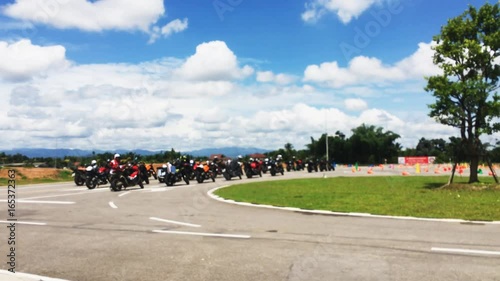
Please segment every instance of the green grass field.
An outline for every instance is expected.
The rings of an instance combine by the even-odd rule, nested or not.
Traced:
[[[224,198],[237,201],[278,206],[296,207],[306,209],[328,210],[338,212],[356,212],[382,215],[409,216],[429,218],[450,218],[487,221],[500,220],[500,189],[495,186],[492,178],[481,178],[483,183],[476,185],[475,190],[460,184],[450,188],[441,188],[448,181],[448,177],[434,176],[405,177],[395,176],[393,177],[341,177],[321,179],[308,179],[260,182],[230,186],[216,191],[215,194]],[[457,177],[455,183],[465,183],[469,179]]]

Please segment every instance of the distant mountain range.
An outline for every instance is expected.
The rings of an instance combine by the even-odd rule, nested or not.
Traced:
[[[124,154],[129,152],[133,152],[140,155],[145,156],[152,155],[160,153],[160,151],[152,151],[139,149],[133,150],[116,150],[112,151],[98,150],[64,149],[55,149],[33,148],[18,148],[16,149],[6,150],[0,151],[8,155],[21,154],[31,158],[47,157],[60,158],[67,156],[86,157],[91,156],[94,151],[97,154],[108,152]],[[265,153],[271,151],[265,149],[250,147],[251,148],[241,147],[225,147],[221,148],[211,148],[182,152],[184,154],[189,154],[198,157],[209,156],[212,154],[222,154],[228,157],[235,157],[239,155],[246,155],[256,153]]]

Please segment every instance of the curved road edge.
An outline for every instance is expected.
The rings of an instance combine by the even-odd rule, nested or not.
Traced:
[[[459,219],[451,219],[429,218],[410,217],[404,216],[399,216],[377,215],[372,214],[368,213],[358,213],[352,212],[348,213],[328,211],[324,210],[316,210],[304,209],[293,207],[280,207],[271,205],[257,204],[244,202],[240,202],[229,199],[224,198],[214,194],[214,192],[220,189],[231,186],[232,185],[226,185],[214,188],[207,191],[207,195],[211,198],[217,201],[235,205],[246,206],[261,208],[272,209],[296,212],[307,213],[321,215],[355,217],[378,218],[388,219],[407,220],[423,221],[446,222],[459,223],[482,224],[489,224],[500,225],[500,221],[474,221]]]

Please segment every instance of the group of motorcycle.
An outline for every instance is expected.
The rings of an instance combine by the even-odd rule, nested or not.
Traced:
[[[157,176],[153,166],[142,163],[131,163],[124,165],[119,169],[112,171],[109,165],[109,160],[105,165],[99,166],[94,159],[91,164],[84,169],[81,169],[76,167],[72,168],[74,181],[76,185],[81,186],[86,185],[88,189],[93,189],[101,185],[110,184],[110,189],[113,191],[119,191],[125,188],[138,185],[142,188],[144,188],[143,182],[149,185],[149,177],[152,176],[156,178]]]
[[[179,182],[184,182],[188,186],[193,179],[202,184],[205,180],[210,180],[214,183],[217,176],[221,175],[227,180],[234,178],[242,179],[244,173],[248,179],[254,176],[262,177],[262,175],[268,173],[272,176],[279,174],[284,175],[285,167],[288,172],[293,170],[298,171],[306,169],[309,173],[321,171],[334,170],[334,165],[329,165],[328,161],[309,159],[304,163],[300,160],[293,159],[284,163],[280,155],[276,159],[268,158],[261,160],[251,158],[247,161],[243,161],[241,156],[236,159],[223,162],[216,159],[212,161],[200,162],[188,161],[185,156],[170,163],[164,164],[155,170],[155,167],[151,164],[147,165],[142,162],[135,162],[124,165],[119,169],[110,169],[109,160],[105,165],[97,166],[95,160],[88,166],[84,169],[73,168],[73,175],[75,184],[79,186],[86,185],[88,189],[93,189],[101,185],[110,184],[111,191],[119,191],[126,188],[138,185],[140,188],[144,188],[144,183],[149,185],[149,178],[153,177],[161,183],[171,186]]]

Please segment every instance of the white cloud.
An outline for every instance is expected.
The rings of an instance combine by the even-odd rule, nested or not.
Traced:
[[[323,63],[319,65],[309,65],[304,72],[304,81],[320,83],[335,88],[339,88],[354,85],[378,85],[388,83],[399,82],[408,80],[421,79],[425,76],[437,74],[440,71],[438,67],[434,65],[432,59],[433,51],[431,47],[434,43],[420,43],[417,51],[409,57],[402,60],[393,65],[385,65],[380,59],[361,56],[356,57],[351,60],[346,68],[340,67],[336,61]]]
[[[257,72],[256,79],[259,82],[267,83],[269,82],[284,85],[293,83],[295,79],[293,76],[281,73],[279,74],[275,74],[271,71],[265,71],[261,72]]]
[[[382,1],[380,0],[351,0],[347,1],[343,0],[312,0],[305,4],[306,10],[301,16],[303,21],[313,23],[319,20],[323,16],[328,13],[332,13],[337,15],[340,20],[345,24],[350,22],[354,18],[358,17],[365,11],[373,5]]]
[[[184,79],[191,80],[226,80],[241,79],[253,74],[254,71],[252,67],[246,65],[241,68],[238,65],[238,61],[236,56],[228,47],[224,41],[212,41],[198,45],[196,49],[196,53],[187,59],[187,60],[177,72],[178,76]]]
[[[348,110],[355,111],[359,111],[364,110],[368,108],[368,104],[364,100],[360,99],[347,99],[344,101],[345,107]]]
[[[17,42],[11,43],[0,41],[0,79],[6,80],[21,81],[30,79],[35,76],[43,75],[52,70],[55,70],[67,67],[70,63],[65,56],[65,48],[59,45],[49,46],[43,46],[33,45],[30,40],[23,39]]]
[[[186,18],[185,17],[182,21],[178,19],[172,21],[167,24],[161,28],[161,31],[162,35],[167,36],[167,37],[174,33],[178,33],[187,29],[188,25],[188,19]]]
[[[187,29],[188,27],[188,20],[189,19],[185,18],[181,21],[180,19],[176,19],[172,21],[171,21],[162,27],[161,28],[156,26],[151,29],[150,34],[150,39],[148,43],[154,43],[158,38],[162,36],[166,38],[167,37],[171,36],[172,34],[179,33]]]
[[[187,151],[201,148],[223,146],[254,146],[275,149],[290,141],[299,150],[309,143],[311,136],[317,138],[326,131],[331,134],[338,130],[349,136],[352,129],[363,123],[382,127],[402,135],[399,141],[404,145],[415,146],[421,136],[428,138],[441,137],[446,138],[454,133],[453,129],[437,124],[423,113],[418,115],[409,110],[406,115],[383,109],[372,108],[377,101],[367,96],[362,100],[348,98],[372,88],[362,86],[336,90],[318,88],[313,84],[294,83],[282,85],[275,83],[247,83],[238,79],[246,77],[245,68],[238,64],[238,57],[221,41],[201,44],[193,55],[185,59],[165,58],[139,63],[68,65],[63,68],[54,67],[40,75],[35,71],[25,83],[0,81],[0,99],[6,102],[0,113],[0,133],[3,139],[1,149],[16,147],[42,147],[46,148],[65,147],[88,149],[123,149],[176,150]],[[279,74],[270,71],[257,74],[258,79],[274,82]],[[19,48],[19,56],[24,57],[41,47],[30,44],[34,48]],[[384,89],[380,94],[398,96],[396,89]]]
[[[2,7],[2,13],[10,17],[21,20],[35,23],[48,25],[62,29],[67,29],[74,28],[88,31],[97,32],[110,29],[117,30],[125,30],[130,31],[137,30],[148,32],[150,26],[155,23],[165,12],[163,0],[149,0],[147,5],[140,1],[130,0],[104,0],[94,1],[80,0],[46,1],[18,0],[14,3],[8,4]]]

